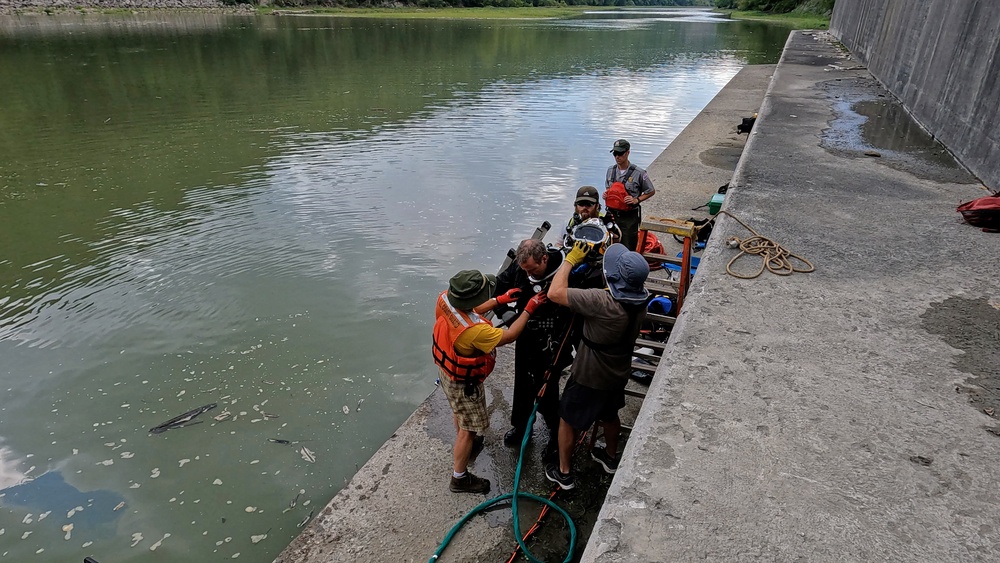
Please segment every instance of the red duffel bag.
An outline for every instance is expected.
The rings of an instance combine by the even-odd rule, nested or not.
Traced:
[[[965,222],[973,226],[982,228],[983,231],[990,232],[1000,232],[1000,192],[992,195],[983,197],[967,202],[961,204],[957,207],[957,211],[961,213]]]

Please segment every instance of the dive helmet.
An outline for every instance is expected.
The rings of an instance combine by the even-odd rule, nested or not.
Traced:
[[[603,254],[606,249],[612,242],[612,237],[606,226],[600,218],[592,218],[584,221],[571,230],[570,237],[573,241],[582,240],[594,244],[594,251],[595,257]]]

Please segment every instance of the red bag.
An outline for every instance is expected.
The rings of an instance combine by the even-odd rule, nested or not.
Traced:
[[[603,193],[607,208],[611,210],[624,211],[628,211],[630,207],[627,203],[626,205],[624,198],[628,195],[623,182],[615,182]]]
[[[1000,232],[1000,192],[992,195],[983,197],[967,202],[961,204],[955,209],[962,214],[964,221],[973,226],[982,228],[983,232]]]
[[[629,195],[626,189],[624,181],[618,181],[610,182],[615,178],[617,168],[613,168],[614,173],[610,168],[606,179],[611,184],[604,192],[603,196],[607,208],[612,211],[629,211],[636,208],[636,206],[625,203],[625,197]],[[626,171],[623,178],[626,182],[632,177],[636,169],[634,165],[630,165]]]
[[[640,234],[640,238],[643,239],[643,245],[640,250],[642,254],[649,253],[664,254],[665,250],[662,244],[653,232],[646,231],[644,239]],[[646,260],[649,265],[651,271],[662,269],[663,267],[662,263],[646,257]]]

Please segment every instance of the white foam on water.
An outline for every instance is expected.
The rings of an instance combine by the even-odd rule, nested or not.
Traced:
[[[21,483],[27,479],[27,475],[17,469],[22,460],[18,459],[14,451],[6,446],[0,446],[0,490],[6,489]],[[1,443],[3,438],[0,438]]]

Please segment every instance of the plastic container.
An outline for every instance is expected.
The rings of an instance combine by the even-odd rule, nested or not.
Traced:
[[[713,215],[717,214],[720,210],[725,198],[725,194],[718,193],[713,195],[708,205],[709,213]]]
[[[669,279],[674,281],[678,280],[682,269],[680,265],[669,263],[664,263],[663,268],[671,273]],[[692,277],[696,274],[697,268],[700,263],[700,258],[692,256],[691,259],[691,269],[690,273]],[[683,258],[683,252],[677,253],[677,258]]]
[[[657,296],[650,300],[647,306],[647,311],[651,313],[663,315],[670,315],[673,309],[673,302],[668,297],[662,296]]]

